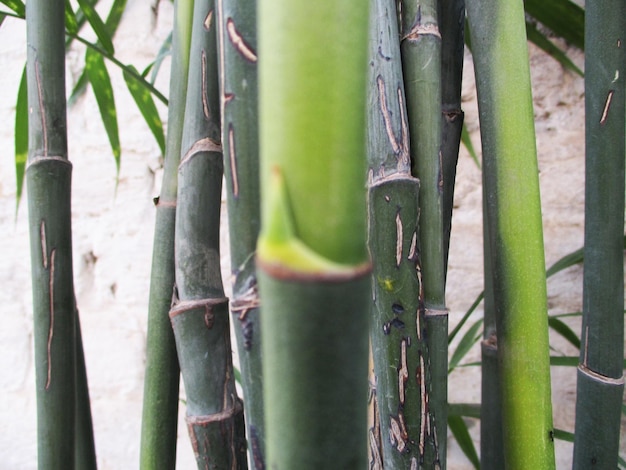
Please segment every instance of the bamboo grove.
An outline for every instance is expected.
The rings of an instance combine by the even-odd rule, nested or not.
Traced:
[[[462,417],[474,414],[481,419],[480,467],[488,469],[555,469],[554,437],[564,436],[552,427],[546,276],[527,40],[540,34],[525,21],[528,14],[551,26],[554,11],[582,14],[569,0],[554,1],[554,8],[516,0],[372,0],[368,4],[355,0],[174,0],[167,140],[154,122],[151,128],[164,147],[165,165],[161,195],[157,199],[149,309],[140,469],[175,469],[180,376],[184,382],[187,426],[198,468],[307,469],[446,469],[448,426],[457,438],[467,432]],[[79,0],[77,12],[60,0],[0,0],[12,15],[27,21],[28,160],[26,167],[31,245],[38,426],[38,460],[40,469],[97,468],[79,317],[73,289],[71,229],[71,165],[66,147],[65,38],[78,39],[81,26],[88,23],[99,38],[87,55],[85,77],[96,93],[101,110],[106,106],[107,74],[103,59],[115,60],[111,40],[126,2],[117,0],[106,23],[87,0]],[[624,355],[624,211],[626,3],[587,0],[584,17],[586,116],[586,203],[584,297],[574,444],[574,469],[618,467]],[[465,44],[472,46],[481,125],[484,223],[484,322],[482,338],[482,406],[470,413],[454,411],[447,399],[449,343],[446,279],[457,159],[462,138],[461,79]],[[220,268],[220,216],[222,185],[226,194],[231,245],[232,299],[226,299]],[[149,83],[128,66],[124,76],[146,119],[156,113]],[[109,112],[107,131],[115,148],[116,122]],[[239,361],[233,364],[231,327]]]

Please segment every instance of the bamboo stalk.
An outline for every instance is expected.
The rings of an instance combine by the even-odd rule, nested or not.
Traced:
[[[156,215],[148,312],[148,319],[140,457],[141,470],[160,469],[174,469],[176,464],[176,450],[180,372],[172,328],[168,313],[170,308],[175,281],[174,240],[177,188],[177,170],[180,158],[189,62],[193,0],[176,0],[175,5],[168,115],[168,128],[163,179],[161,193],[156,203]]]
[[[368,10],[354,0],[326,0],[314,3],[271,0],[259,4],[259,57],[262,223],[257,252],[260,291],[263,304],[262,337],[267,467],[279,469],[364,468],[367,461],[366,433],[367,423],[368,318],[370,291],[369,264],[366,245],[365,152],[365,89],[366,83]]]
[[[72,264],[71,205],[71,164],[68,159],[65,90],[64,3],[60,1],[34,1],[26,11],[27,31],[27,84],[29,108],[29,146],[27,171],[32,274],[35,359],[37,402],[38,467],[52,470],[74,468],[77,462],[84,465],[78,468],[92,468],[96,465],[92,431],[89,426],[90,414],[82,353],[82,343],[79,339]],[[78,372],[82,376],[79,383],[76,378]],[[81,360],[77,364],[77,354]]]
[[[427,352],[430,363],[430,425],[435,437],[433,451],[427,454],[424,465],[445,468],[447,425],[447,342],[448,314],[445,305],[445,264],[447,247],[445,245],[443,212],[444,208],[444,178],[441,149],[442,141],[441,35],[438,27],[437,4],[436,0],[401,1],[401,48],[411,145],[412,172],[420,181],[419,267],[422,285],[422,305],[426,328]]]
[[[196,0],[194,6],[192,34],[185,117],[181,148],[181,159],[178,169],[178,196],[175,233],[175,246],[177,298],[173,301],[170,313],[186,394],[188,429],[198,468],[246,468],[245,435],[242,402],[237,396],[233,371],[229,324],[228,301],[224,296],[220,267],[219,227],[223,170],[219,105],[216,20],[213,0]]]
[[[497,347],[502,403],[502,425],[505,465],[507,469],[535,468],[548,469],[555,467],[550,388],[549,353],[545,267],[533,114],[523,3],[517,0],[500,1],[474,0],[467,4],[475,67],[483,150],[483,165],[487,215],[487,229],[493,276],[493,288],[497,335]]]
[[[254,256],[260,223],[258,141],[256,0],[235,1],[231,0],[218,0],[221,102],[222,129],[230,238],[230,247],[233,282],[232,291],[231,314],[237,342],[241,380],[245,405],[246,424],[252,469],[263,469],[265,465],[264,452],[265,441],[264,434],[259,300]]]
[[[593,468],[616,468],[618,463],[621,411],[624,386],[623,368],[624,342],[624,275],[623,252],[624,216],[625,96],[624,74],[626,70],[625,38],[626,24],[626,5],[622,2],[599,2],[591,0],[585,4],[585,83],[586,141],[585,221],[583,296],[583,316],[580,357],[578,372],[575,439],[574,444],[574,469]]]
[[[423,310],[419,308],[420,282],[417,270],[417,249],[419,180],[411,176],[411,165],[409,151],[409,136],[398,37],[396,5],[394,1],[380,0],[372,2],[372,16],[370,38],[370,77],[368,113],[369,207],[369,244],[373,265],[373,307],[370,333],[374,363],[375,393],[378,417],[370,430],[370,468],[378,463],[380,468],[416,468],[423,459],[427,448],[434,447],[433,436],[427,432],[429,391],[425,386],[429,369],[428,356],[424,355],[425,345]]]

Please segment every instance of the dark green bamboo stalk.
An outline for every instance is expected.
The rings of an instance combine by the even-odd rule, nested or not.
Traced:
[[[427,352],[431,367],[429,408],[430,412],[430,427],[435,435],[433,452],[427,456],[424,465],[445,468],[447,425],[447,337],[448,314],[445,305],[445,264],[447,247],[444,242],[444,187],[441,146],[442,140],[441,37],[438,25],[436,0],[421,0],[417,2],[403,0],[401,16],[401,48],[411,145],[412,172],[420,181],[420,217],[418,261],[422,285],[421,299],[427,333]]]
[[[442,100],[441,147],[441,159],[443,182],[443,201],[442,205],[443,219],[444,268],[447,273],[448,256],[452,217],[456,170],[463,127],[464,114],[461,108],[461,94],[464,48],[465,0],[437,1],[439,29],[441,34],[441,96]]]
[[[244,423],[242,402],[237,396],[233,371],[229,324],[228,301],[224,296],[220,267],[219,228],[223,171],[218,81],[216,16],[213,0],[195,0],[194,8],[185,118],[181,149],[181,159],[178,170],[178,192],[175,234],[175,255],[177,296],[174,300],[170,313],[186,394],[188,429],[198,468],[243,469],[247,467]]]
[[[163,179],[161,193],[156,202],[156,216],[149,301],[146,353],[140,460],[141,470],[162,469],[174,469],[176,464],[176,451],[180,373],[173,332],[168,313],[171,305],[175,279],[174,252],[174,234],[177,192],[178,166],[180,160],[189,60],[193,0],[176,0],[175,5],[168,115],[168,128]]]
[[[472,41],[480,115],[483,156],[484,183],[486,195],[487,227],[493,282],[494,305],[496,314],[497,348],[502,404],[502,424],[505,465],[507,469],[537,468],[550,469],[555,467],[550,386],[546,282],[535,136],[523,2],[518,0],[470,0],[467,5]]]
[[[373,307],[371,337],[374,364],[376,400],[379,418],[370,431],[370,442],[377,442],[374,432],[380,428],[380,453],[371,450],[371,466],[377,454],[384,468],[417,468],[427,454],[433,454],[436,447],[433,434],[428,432],[430,389],[426,386],[430,370],[424,335],[424,312],[419,305],[420,281],[417,269],[418,200],[419,181],[411,175],[408,126],[405,103],[395,1],[378,0],[372,3],[372,16],[370,38],[370,77],[368,113],[369,205],[369,244],[373,265]]]
[[[619,449],[621,409],[624,386],[623,370],[624,342],[624,275],[623,252],[624,219],[625,95],[624,75],[626,71],[626,4],[622,1],[601,2],[590,0],[585,4],[585,84],[586,140],[585,229],[583,294],[583,316],[580,357],[578,372],[574,464],[575,469],[599,468],[603,469],[616,468]]]
[[[38,428],[38,467],[49,469],[95,468],[95,455],[92,432],[89,426],[90,413],[81,340],[77,340],[78,323],[73,281],[71,221],[71,164],[68,159],[67,142],[65,88],[64,8],[63,1],[33,1],[26,12],[27,28],[27,64],[29,115],[29,145],[27,173],[33,290],[33,306]],[[81,378],[79,383],[76,378],[78,373]],[[75,431],[81,429],[81,436]]]
[[[263,302],[262,341],[267,467],[277,469],[364,468],[367,462],[367,388],[370,270],[366,242],[365,145],[365,116],[368,10],[357,0],[326,0],[319,2],[295,2],[287,0],[271,0],[259,3],[260,109],[262,227],[257,253],[261,297]]]
[[[494,286],[489,239],[487,230],[483,232],[484,298],[483,302],[484,316],[483,339],[481,345],[481,398],[480,421],[480,461],[482,470],[502,470],[504,465],[502,421],[502,411],[499,368],[497,358],[498,343],[497,338]],[[483,182],[483,227],[488,227],[487,194]]]
[[[221,102],[222,112],[222,138],[224,154],[230,238],[231,263],[233,279],[231,309],[231,314],[237,341],[241,379],[245,404],[246,424],[252,469],[264,469],[264,438],[259,301],[254,256],[260,223],[258,142],[258,110],[256,22],[256,0],[235,1],[231,0],[218,0]]]

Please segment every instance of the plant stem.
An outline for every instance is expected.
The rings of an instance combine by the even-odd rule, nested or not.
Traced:
[[[445,305],[445,264],[447,247],[445,243],[443,214],[444,206],[444,177],[441,152],[442,138],[441,37],[438,25],[437,2],[433,0],[409,1],[402,2],[401,27],[401,47],[411,144],[412,174],[420,180],[419,263],[422,287],[421,306],[424,312],[428,361],[430,365],[430,393],[429,410],[430,428],[434,433],[434,445],[426,455],[425,465],[445,468],[447,425],[447,342],[448,314]]]
[[[623,252],[624,217],[625,95],[624,74],[626,70],[625,36],[626,28],[626,5],[620,1],[599,2],[591,0],[585,4],[585,100],[586,122],[585,234],[583,292],[583,315],[580,357],[578,372],[574,457],[574,469],[592,468],[616,468],[619,450],[621,409],[624,386],[623,370],[624,340],[624,275]]]
[[[255,253],[260,224],[258,138],[256,8],[256,0],[217,0],[219,30],[222,139],[224,151],[226,191],[229,222],[231,263],[233,279],[231,307],[231,315],[237,341],[242,386],[245,404],[246,424],[252,468],[259,470],[265,467],[264,450],[263,390],[260,331],[260,314],[255,261]]]
[[[550,469],[555,467],[552,433],[546,281],[534,123],[523,2],[518,0],[497,1],[491,0],[473,0],[467,3],[474,57],[483,150],[483,165],[486,200],[489,248],[491,260],[502,405],[502,423],[505,465],[507,469],[535,468]]]
[[[316,3],[270,0],[259,4],[259,57],[262,223],[257,253],[262,303],[263,363],[267,466],[272,469],[364,468],[367,461],[366,433],[367,419],[368,316],[370,297],[370,267],[366,246],[365,151],[365,116],[368,10],[357,0],[324,0]]]
[[[180,372],[172,328],[168,313],[170,308],[175,281],[174,241],[178,169],[180,158],[189,62],[193,0],[176,0],[175,6],[168,116],[168,130],[162,189],[156,204],[156,216],[148,312],[148,324],[141,441],[140,466],[141,470],[162,469],[174,469],[176,465],[176,449]]]

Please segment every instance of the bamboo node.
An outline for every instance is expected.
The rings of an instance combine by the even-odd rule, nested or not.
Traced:
[[[620,386],[624,386],[625,381],[623,375],[618,378],[609,377],[605,375],[599,373],[589,368],[584,364],[579,364],[578,369],[579,371],[593,380],[608,385]]]

